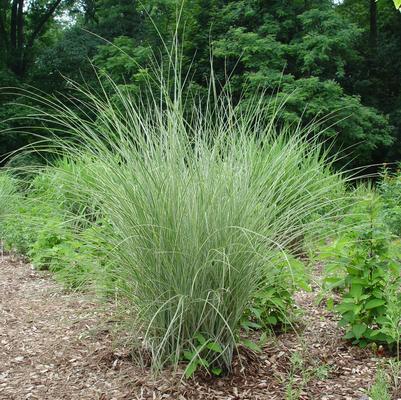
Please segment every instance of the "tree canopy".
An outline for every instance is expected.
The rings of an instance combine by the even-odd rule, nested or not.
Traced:
[[[177,16],[180,12],[180,35],[183,39],[184,60],[192,69],[193,83],[200,92],[206,88],[211,54],[216,75],[222,83],[230,76],[230,85],[236,97],[244,102],[259,90],[264,89],[266,103],[273,95],[288,100],[279,117],[283,123],[305,123],[326,118],[324,135],[334,142],[334,149],[343,149],[351,155],[344,161],[356,166],[401,159],[401,26],[400,1],[324,0],[263,1],[259,0],[188,0],[182,4],[175,0],[0,0],[0,86],[33,86],[45,92],[69,95],[65,77],[89,84],[96,80],[94,68],[109,75],[116,82],[134,92],[139,90],[149,71],[152,58],[162,57],[164,43],[169,43],[176,28]],[[0,128],[14,126],[24,111],[13,96],[1,95],[0,101]],[[4,132],[0,138],[0,152],[4,154],[32,140],[26,136]]]

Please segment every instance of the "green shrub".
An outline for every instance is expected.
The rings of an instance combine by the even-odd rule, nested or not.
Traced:
[[[101,242],[99,232],[95,240],[93,234],[88,233],[96,228],[90,225],[86,230],[76,231],[60,209],[43,206],[43,198],[38,201],[31,197],[21,202],[16,210],[16,214],[7,215],[2,226],[2,234],[5,240],[6,249],[28,257],[36,269],[43,270],[49,270],[53,272],[56,278],[68,288],[73,289],[82,288],[95,285],[102,293],[106,292],[110,294],[113,279],[102,270],[107,264],[108,250],[107,243]],[[102,229],[100,224],[98,229]]]
[[[36,239],[38,219],[33,215],[35,214],[22,195],[15,198],[16,202],[14,204],[13,211],[7,214],[2,223],[1,229],[5,244],[5,249],[8,251],[12,251],[22,255],[27,256],[29,252],[31,244],[33,244]]]
[[[245,310],[241,325],[245,330],[254,329],[272,330],[285,328],[292,324],[294,315],[294,300],[293,296],[296,290],[302,289],[309,290],[307,274],[305,270],[305,265],[299,260],[284,253],[276,253],[262,271],[262,275],[256,290],[252,295],[250,303]]]
[[[401,236],[401,175],[398,170],[396,173],[391,173],[388,169],[384,169],[381,175],[381,179],[379,183],[379,188],[383,204],[383,211],[384,219],[393,234]]]
[[[89,287],[96,290],[99,295],[107,297],[112,296],[117,297],[116,284],[114,274],[110,273],[113,269],[113,260],[111,256],[112,249],[109,244],[103,240],[109,234],[108,223],[98,221],[97,223],[75,234],[70,230],[60,232],[66,236],[58,236],[59,242],[52,247],[44,247],[38,254],[49,257],[48,269],[55,274],[55,278],[68,288],[75,289],[88,289]],[[118,285],[122,286],[121,281]]]
[[[342,288],[342,298],[339,304],[334,309],[342,315],[340,325],[346,328],[345,338],[351,340],[355,344],[365,346],[370,342],[377,342],[392,345],[399,342],[399,338],[394,330],[389,329],[394,315],[390,311],[400,305],[399,289],[401,283],[399,258],[401,254],[399,250],[399,243],[392,243],[391,235],[381,218],[381,207],[380,200],[376,194],[372,192],[366,199],[364,203],[358,205],[359,212],[365,209],[365,223],[356,225],[332,244],[329,260],[329,270],[332,274],[325,281],[332,287]],[[396,291],[396,305],[394,299],[390,299],[389,294]]]
[[[85,166],[82,162],[79,166],[64,159],[56,162],[57,167],[42,167],[36,170],[30,170],[32,176],[28,186],[25,182],[23,193],[17,193],[15,184],[10,178],[0,183],[0,193],[5,193],[7,188],[11,188],[13,197],[13,210],[4,217],[1,226],[1,232],[5,242],[6,249],[28,257],[35,268],[53,271],[56,278],[68,288],[80,288],[95,284],[102,292],[106,291],[110,294],[112,281],[102,270],[106,263],[108,247],[106,243],[99,241],[100,234],[95,240],[92,231],[104,229],[105,223],[91,224],[96,219],[93,212],[87,210],[94,206],[86,198],[86,203],[70,189],[74,179],[81,179],[84,174]]]
[[[67,227],[61,215],[57,216],[52,216],[39,221],[35,240],[30,243],[30,248],[27,254],[35,267],[38,269],[50,269],[50,267],[55,265],[54,270],[61,268],[57,266],[60,262],[57,256],[57,253],[60,245],[65,245],[67,242],[73,249],[75,240],[73,232]]]
[[[88,225],[87,218],[91,221],[95,221],[98,215],[98,209],[91,198],[85,197],[86,192],[79,192],[74,189],[76,182],[80,182],[80,186],[86,185],[90,186],[91,178],[88,173],[87,163],[91,162],[83,159],[78,162],[74,162],[65,157],[55,161],[53,165],[37,170],[35,176],[32,180],[28,189],[29,197],[35,198],[36,202],[42,202],[47,206],[51,205],[57,209],[59,214],[77,229]]]

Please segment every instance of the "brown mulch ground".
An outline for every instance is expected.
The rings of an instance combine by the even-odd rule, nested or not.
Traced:
[[[41,399],[94,399],[104,400],[137,399],[176,399],[180,400],[219,399],[247,399],[251,400],[274,399],[363,399],[366,389],[372,384],[379,359],[370,351],[351,347],[341,340],[341,333],[333,316],[322,307],[315,304],[316,293],[298,293],[296,302],[303,311],[302,322],[304,329],[294,333],[283,334],[271,340],[258,356],[243,349],[234,359],[234,375],[220,379],[200,377],[180,384],[180,371],[173,373],[167,371],[156,379],[151,379],[149,373],[135,366],[124,349],[117,348],[107,327],[113,319],[112,305],[106,311],[96,303],[93,297],[79,293],[67,293],[46,274],[36,272],[30,265],[6,255],[0,259],[0,400]],[[291,382],[299,396],[285,397]]]

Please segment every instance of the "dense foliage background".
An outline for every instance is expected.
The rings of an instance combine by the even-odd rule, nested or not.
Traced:
[[[262,87],[267,89],[266,102],[271,94],[278,91],[283,98],[292,94],[280,116],[284,121],[297,122],[302,115],[303,124],[327,115],[325,136],[335,138],[335,149],[342,148],[353,155],[343,161],[355,166],[401,159],[401,26],[401,16],[390,0],[346,0],[342,1],[320,0],[267,1],[257,0],[187,0],[182,6],[181,27],[185,42],[183,50],[187,64],[192,63],[195,90],[205,91],[212,53],[216,75],[223,82],[230,76],[232,89],[237,97],[246,98]],[[164,38],[167,45],[174,32],[180,7],[176,0],[52,0],[1,0],[0,5],[0,86],[34,86],[45,92],[68,96],[70,90],[65,77],[90,84],[97,78],[92,64],[134,93],[140,89],[150,67],[149,56],[161,57]],[[0,100],[0,129],[29,125],[29,121],[20,119],[27,113],[15,96],[2,93]],[[28,134],[4,131],[0,138],[0,153],[5,154],[33,140]],[[115,45],[124,50],[124,55]]]

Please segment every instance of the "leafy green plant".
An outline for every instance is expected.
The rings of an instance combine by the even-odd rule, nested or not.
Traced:
[[[315,370],[307,367],[303,354],[299,351],[295,351],[297,352],[292,353],[290,361],[290,367],[288,372],[287,379],[285,387],[285,400],[296,400],[300,399],[301,394],[305,387],[315,374]],[[300,375],[300,379],[296,379],[298,375]]]
[[[392,397],[390,389],[389,380],[387,375],[385,371],[381,368],[379,368],[376,374],[375,382],[369,390],[369,395],[372,400],[392,400]]]
[[[52,165],[36,169],[36,173],[34,177],[31,181],[27,191],[29,197],[34,198],[37,204],[41,203],[45,206],[53,207],[57,209],[60,216],[69,221],[69,224],[76,229],[84,228],[88,226],[88,220],[93,221],[101,217],[98,207],[92,198],[86,197],[87,191],[83,192],[73,190],[76,184],[90,186],[92,180],[88,166],[92,161],[83,157],[79,162],[75,162],[66,156],[62,158],[57,158]]]
[[[384,168],[381,174],[381,179],[379,183],[379,188],[383,205],[382,213],[385,221],[393,233],[401,237],[401,175],[399,169],[393,174],[388,168]]]
[[[330,374],[331,370],[331,366],[326,364],[321,364],[315,368],[315,375],[318,380],[324,380],[328,378]]]
[[[387,338],[391,338],[390,345],[394,342],[396,350],[397,361],[400,361],[401,326],[401,295],[400,286],[401,282],[399,276],[394,276],[393,274],[389,274],[386,281],[384,298],[386,302],[386,313],[380,321],[381,331]]]
[[[395,393],[394,394],[399,396],[401,393],[401,361],[398,359],[390,359],[388,362],[388,368],[390,380],[390,383]]]
[[[1,227],[2,235],[5,241],[5,249],[8,251],[12,251],[25,256],[29,253],[30,247],[35,241],[35,228],[37,228],[37,221],[34,214],[31,213],[32,208],[22,196],[14,204],[13,211],[6,216],[2,222]]]
[[[308,357],[308,347],[301,336],[299,342],[300,349],[292,353],[290,359],[290,364],[287,370],[286,378],[281,381],[283,382],[285,391],[285,400],[297,400],[304,396],[304,392],[309,382],[315,379],[324,380],[329,377],[331,369],[330,365],[320,363],[319,360]]]
[[[278,251],[266,267],[262,271],[262,275],[256,291],[252,296],[249,304],[245,310],[241,323],[242,328],[246,330],[255,329],[269,330],[286,328],[287,326],[291,325],[294,312],[294,303],[293,294],[298,289],[309,290],[308,281],[305,266],[301,261],[290,255]]]
[[[36,239],[30,243],[30,249],[27,254],[31,260],[34,266],[38,269],[50,269],[50,266],[56,263],[57,257],[56,257],[58,246],[63,243],[72,241],[73,234],[63,224],[64,222],[62,218],[53,217],[49,219],[45,219],[38,230]]]
[[[74,289],[84,287],[88,285],[95,285],[97,290],[103,294],[110,294],[114,281],[108,276],[107,271],[110,266],[107,260],[108,253],[111,249],[105,240],[100,239],[100,231],[106,236],[106,230],[109,225],[103,220],[99,219],[99,212],[94,212],[94,204],[70,190],[76,180],[88,182],[89,178],[85,173],[85,166],[84,162],[78,165],[70,162],[66,159],[56,161],[57,167],[41,167],[37,169],[29,169],[32,176],[31,181],[20,186],[9,177],[4,182],[0,182],[0,193],[11,193],[13,199],[7,198],[5,203],[13,205],[12,210],[8,210],[1,222],[0,227],[6,248],[28,257],[36,269],[47,269],[53,272],[56,278],[68,288]],[[22,192],[17,192],[17,187],[22,188]]]
[[[296,376],[295,376],[297,372],[302,371],[303,367],[303,360],[299,353],[296,352],[291,355],[291,361],[290,370],[288,374],[288,380],[285,389],[285,400],[297,400],[299,399],[302,388],[295,386]]]
[[[391,242],[391,235],[385,225],[380,219],[381,213],[380,199],[372,192],[358,208],[365,208],[366,222],[360,225],[356,225],[346,233],[345,233],[332,245],[329,266],[331,274],[336,276],[329,276],[325,281],[333,288],[342,288],[342,297],[340,303],[334,309],[341,314],[340,326],[346,327],[346,333],[344,337],[361,346],[366,346],[370,341],[386,343],[391,345],[399,342],[399,335],[394,329],[392,317],[397,308],[398,300],[389,297],[391,292],[390,287],[398,293],[400,284],[400,267],[398,246]]]
[[[188,378],[192,377],[195,372],[201,367],[212,373],[214,375],[219,376],[223,372],[221,368],[211,367],[210,360],[214,358],[214,356],[220,355],[223,351],[223,350],[220,344],[216,342],[206,340],[204,336],[197,332],[194,336],[193,348],[190,350],[184,350],[183,355],[184,360],[188,361],[188,364],[185,370],[185,376]]]

